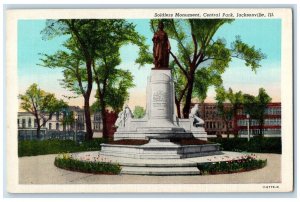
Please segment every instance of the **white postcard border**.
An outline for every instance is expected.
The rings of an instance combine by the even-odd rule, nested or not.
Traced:
[[[49,10],[45,9],[27,10],[7,10],[6,47],[7,58],[6,63],[7,76],[6,81],[7,93],[6,97],[7,109],[7,128],[6,132],[7,144],[7,190],[12,193],[84,193],[137,192],[153,192],[157,193],[162,192],[288,192],[293,190],[293,106],[293,77],[292,73],[293,68],[292,35],[292,9],[277,8],[269,9],[245,8],[232,9],[224,8],[218,9],[215,8],[211,9],[87,9],[53,9]],[[120,184],[90,184],[86,185],[81,184],[43,185],[22,185],[18,183],[18,177],[19,171],[17,149],[17,124],[16,124],[18,108],[18,86],[14,82],[18,81],[17,76],[17,23],[18,19],[47,19],[70,18],[80,18],[84,19],[89,18],[154,18],[154,14],[168,12],[172,13],[177,12],[191,14],[204,11],[213,13],[220,12],[234,12],[265,13],[274,12],[273,18],[280,18],[282,21],[282,48],[281,83],[282,113],[282,183],[260,184],[154,184]],[[278,189],[265,190],[262,186],[279,186]],[[248,17],[243,17],[243,19],[253,19]],[[261,19],[259,16],[254,19]]]

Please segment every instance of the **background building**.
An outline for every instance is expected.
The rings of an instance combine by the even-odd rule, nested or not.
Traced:
[[[266,137],[280,137],[281,135],[281,103],[275,102],[277,103],[269,103],[267,109],[265,110],[264,125],[263,129],[265,138]],[[236,126],[240,136],[245,137],[246,137],[248,132],[247,130],[247,126],[248,120],[246,116],[246,114],[243,109],[239,109],[237,113],[236,120]],[[251,119],[250,134],[254,135],[258,135],[259,133],[259,124],[257,120],[253,119]]]
[[[205,131],[206,131],[208,135],[215,135],[219,136],[226,133],[226,124],[220,115],[219,115],[216,103],[202,103],[200,104],[199,105],[200,117],[204,120],[205,124]],[[228,125],[228,129],[230,133],[233,133],[233,124],[234,124],[233,120],[231,120]],[[224,107],[227,107],[231,105],[226,103]]]
[[[66,114],[66,111],[62,112],[58,112],[53,115],[41,129],[43,131],[73,131],[76,129],[79,132],[85,132],[86,128],[85,127],[85,121],[84,110],[79,107],[75,106],[71,106],[67,109],[67,113],[71,113],[77,114],[77,120],[73,122],[75,123],[69,125],[63,124],[63,118]],[[31,113],[27,112],[18,112],[18,129],[23,131],[28,130],[36,130],[37,126],[37,123],[35,117]],[[94,137],[101,137],[102,135],[102,123],[101,112],[96,112],[92,114],[91,113],[92,127],[92,128],[94,132]],[[75,124],[76,124],[76,128],[75,129]]]
[[[213,137],[218,136],[226,136],[226,130],[225,123],[218,111],[216,103],[201,103],[199,106],[200,117],[204,120],[206,132]],[[281,103],[277,102],[275,103],[269,103],[265,111],[265,118],[263,130],[265,137],[281,137]],[[239,137],[247,137],[248,131],[247,126],[248,120],[242,106],[237,112],[237,115],[230,120],[228,126],[228,132],[233,135],[236,130]],[[69,126],[67,126],[62,123],[62,119],[66,112],[61,112],[53,115],[52,117],[41,130],[48,131],[75,131],[75,123]],[[34,116],[28,112],[18,112],[18,130],[35,130],[37,127],[36,120]],[[76,122],[77,132],[86,132],[84,110],[79,107],[72,106],[67,109],[71,112],[75,112],[78,116]],[[101,112],[96,112],[91,115],[92,124],[92,128],[94,132],[94,137],[102,137],[102,131],[103,125],[102,123]],[[112,112],[107,112],[107,120],[109,127],[109,136],[113,136],[115,131],[114,124],[117,118],[116,114]],[[258,121],[254,119],[251,119],[250,134],[253,135],[259,135],[259,128]],[[225,103],[225,108],[230,107],[230,103]]]
[[[215,135],[219,136],[226,133],[225,123],[218,111],[216,103],[200,103],[199,105],[200,117],[204,120],[205,124],[205,129],[208,135]],[[281,137],[281,103],[276,102],[274,103],[269,103],[265,111],[265,118],[263,130],[264,130],[264,136],[269,137]],[[238,111],[236,116],[232,118],[228,125],[229,125],[229,133],[232,134],[237,130],[239,137],[247,137],[248,132],[247,127],[248,120],[242,106]],[[259,128],[258,121],[254,119],[251,119],[250,134],[255,135],[259,135]],[[225,108],[230,107],[230,103],[225,103]]]

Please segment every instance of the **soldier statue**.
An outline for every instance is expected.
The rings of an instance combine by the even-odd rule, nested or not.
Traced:
[[[163,29],[164,29],[164,25],[162,21],[160,21],[158,27],[158,31],[156,32],[155,33],[152,40],[153,42],[153,53],[155,69],[164,69],[169,67],[169,54],[171,49],[167,34]]]

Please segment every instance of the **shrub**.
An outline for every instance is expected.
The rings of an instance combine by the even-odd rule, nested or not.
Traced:
[[[220,162],[212,162],[200,164],[198,166],[201,175],[214,174],[219,174],[230,173],[247,171],[262,168],[266,166],[267,162],[267,160],[258,160],[256,159],[252,156],[247,156],[237,160],[224,161]]]
[[[60,168],[68,170],[75,171],[90,173],[99,174],[119,174],[121,170],[121,168],[118,164],[114,163],[106,162],[100,162],[92,161],[94,162],[88,161],[83,161],[77,160],[72,158],[70,154],[63,154],[55,158],[54,165]]]
[[[26,156],[32,156],[50,154],[55,154],[65,152],[70,152],[91,151],[96,151],[101,149],[100,144],[106,142],[106,140],[101,138],[94,138],[96,139],[85,141],[84,141],[80,144],[77,143],[71,140],[61,140],[53,139],[40,141],[36,140],[32,140],[20,141],[18,143],[18,155],[19,157]]]
[[[281,138],[275,138],[257,137],[253,137],[255,138],[251,138],[249,142],[248,142],[246,138],[232,138],[228,139],[222,138],[209,139],[212,141],[218,143],[222,144],[221,145],[222,150],[227,151],[249,152],[264,153],[276,153],[281,154]]]

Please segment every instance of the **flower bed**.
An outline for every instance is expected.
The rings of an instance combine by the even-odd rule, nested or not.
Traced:
[[[120,165],[116,164],[117,163],[106,162],[104,161],[102,162],[97,159],[94,159],[94,161],[83,161],[77,160],[72,158],[72,155],[67,153],[68,154],[62,154],[55,158],[54,164],[58,167],[63,169],[88,173],[99,174],[107,174],[111,175],[120,173],[121,169]]]
[[[265,160],[256,159],[255,155],[251,153],[251,155],[244,156],[240,158],[233,159],[225,161],[215,162],[211,162],[197,165],[199,170],[201,175],[218,174],[232,173],[248,171],[257,169],[265,167],[267,163],[267,162],[266,158]]]

